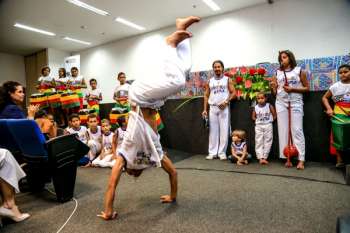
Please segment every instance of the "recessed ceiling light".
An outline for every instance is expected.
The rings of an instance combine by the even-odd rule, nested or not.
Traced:
[[[65,0],[67,1],[78,6],[94,12],[101,15],[105,16],[109,15],[109,13],[103,10],[97,8],[85,3],[78,0]]]
[[[18,23],[15,23],[14,26],[20,28],[32,31],[43,34],[51,36],[55,36],[56,34],[54,33],[39,29],[29,26]]]
[[[145,30],[145,28],[134,23],[120,17],[116,18],[115,21],[116,21],[123,24],[136,29],[141,31]]]
[[[72,38],[68,37],[64,37],[63,39],[71,41],[78,43],[84,44],[87,45],[91,45],[91,43],[89,42],[84,41]]]
[[[214,11],[219,11],[220,9],[220,7],[212,0],[201,0],[206,4]]]

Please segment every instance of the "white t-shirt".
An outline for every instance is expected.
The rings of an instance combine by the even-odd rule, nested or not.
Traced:
[[[332,94],[332,98],[334,102],[344,101],[345,102],[350,103],[350,83],[348,84],[342,83],[341,81],[337,81],[339,82],[334,83],[329,89]]]
[[[130,84],[126,83],[122,84],[124,85],[120,85],[116,87],[114,91],[114,95],[113,97],[114,99],[119,98],[123,98],[127,99],[128,98],[128,94],[130,86]]]
[[[243,141],[239,144],[234,143],[236,142],[232,142],[231,147],[235,152],[235,153],[239,154],[243,154],[244,148],[246,146],[246,142],[244,141]]]
[[[70,76],[69,79],[71,85],[74,86],[78,86],[82,84],[84,79],[83,76],[79,75],[76,77],[74,77]]]
[[[228,85],[229,79],[227,76],[223,76],[220,78],[212,77],[209,81],[210,94],[209,97],[208,101],[209,105],[218,105],[222,103],[226,100],[227,100],[230,94],[228,89]]]
[[[112,153],[112,146],[114,133],[112,132],[110,132],[109,135],[102,134],[102,147],[106,154],[107,153]]]
[[[40,76],[38,80],[39,84],[42,85],[53,86],[54,78],[52,76],[48,75],[49,76]],[[55,91],[55,88],[47,88],[50,89],[51,91]]]
[[[93,133],[90,128],[87,131],[88,135],[90,140],[94,140],[95,141],[101,143],[102,139],[102,135],[101,128],[100,126],[97,126],[97,130],[96,133]]]
[[[116,131],[117,131],[116,133],[118,137],[117,142],[117,147],[119,148],[123,140],[124,136],[126,132],[127,131],[120,128],[122,127],[118,127]]]
[[[75,134],[75,132],[78,136],[79,140],[86,144],[87,144],[87,128],[84,126],[80,126],[80,129],[79,130],[75,130],[74,128],[69,127],[65,130],[71,134]]]
[[[40,76],[38,80],[40,82],[51,82],[55,79],[51,76]]]
[[[92,89],[88,89],[85,96],[87,97],[85,98],[87,98],[92,95],[97,96],[99,99],[100,94],[102,97],[102,93],[100,89],[97,88],[93,90]],[[99,103],[99,100],[95,100],[98,101]]]
[[[256,119],[255,124],[258,125],[264,124],[268,124],[273,122],[273,117],[270,108],[270,104],[268,103],[266,103],[264,107],[263,105],[262,108],[258,103],[255,107],[254,110],[256,114]]]
[[[58,77],[54,78],[56,86],[60,87],[61,86],[66,86],[69,79],[69,77],[65,77],[61,78]]]
[[[277,98],[276,96],[277,101],[283,102],[284,103],[293,102],[293,104],[299,104],[303,105],[303,95],[300,93],[288,93],[284,91],[283,87],[285,84],[285,76],[283,71],[281,70],[277,70],[277,72],[276,76],[278,85],[277,90]],[[300,77],[301,72],[301,68],[300,67],[296,67],[292,70],[288,71],[285,72],[287,77],[287,81],[289,86],[295,88],[299,88],[303,87]]]

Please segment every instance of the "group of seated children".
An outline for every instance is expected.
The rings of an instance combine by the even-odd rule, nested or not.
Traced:
[[[260,164],[264,165],[268,163],[267,159],[272,145],[273,139],[273,128],[272,124],[276,117],[276,113],[274,107],[270,104],[266,102],[266,98],[265,94],[261,92],[257,94],[256,101],[257,99],[257,103],[252,112],[252,120],[255,121],[255,150],[257,158]],[[248,153],[246,139],[246,131],[238,129],[232,132],[231,155],[227,157],[232,163],[236,163],[238,165],[247,165],[250,158],[251,160],[251,155]]]
[[[80,124],[80,119],[78,114],[73,114],[69,116],[69,126],[65,130],[65,134],[77,134],[78,139],[82,142],[89,146],[90,150],[87,155],[80,159],[78,163],[80,166],[89,167],[108,167],[112,168],[115,162],[116,155],[116,151],[118,147],[121,143],[123,139],[126,129],[127,123],[125,118],[119,118],[117,121],[119,128],[116,129],[115,132],[111,132],[111,125],[108,119],[103,119],[101,122],[101,126],[98,125],[98,119],[97,115],[93,114],[89,114],[87,122],[88,128]]]

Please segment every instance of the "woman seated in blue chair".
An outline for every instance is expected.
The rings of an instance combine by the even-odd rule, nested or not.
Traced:
[[[7,218],[11,219],[16,222],[20,222],[30,217],[29,213],[21,213],[16,204],[15,199],[15,193],[19,192],[18,182],[24,177],[26,176],[25,174],[14,158],[12,154],[8,150],[0,148],[0,192],[2,198],[0,208],[0,218]]]
[[[20,83],[13,81],[6,81],[0,88],[0,119],[24,119],[26,118],[30,119],[34,119],[35,114],[39,109],[39,105],[29,105],[27,112],[27,118],[23,111],[22,106],[24,101],[25,95],[23,87]]]
[[[0,88],[0,119],[35,119],[39,126],[39,127],[48,139],[55,137],[57,135],[53,131],[57,131],[57,127],[54,127],[54,123],[43,110],[39,111],[39,105],[29,105],[27,112],[27,118],[23,111],[22,106],[24,101],[25,95],[23,87],[20,83],[13,81],[6,81]]]

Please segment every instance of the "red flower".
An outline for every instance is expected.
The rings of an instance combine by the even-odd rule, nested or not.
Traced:
[[[232,78],[232,74],[231,76],[230,72],[224,72],[224,76],[226,76]]]
[[[252,81],[248,79],[248,80],[245,81],[245,88],[251,88],[252,85]]]
[[[250,68],[249,70],[249,74],[252,76],[254,76],[255,72],[256,74],[256,69],[254,68]]]
[[[240,90],[236,90],[236,93],[237,97],[243,96],[242,95],[242,91]]]
[[[242,82],[243,80],[244,79],[240,76],[237,76],[236,79],[236,83],[238,84]]]
[[[237,72],[237,68],[235,67],[233,68],[230,69],[232,70],[228,71],[233,75],[235,75]]]
[[[266,71],[264,68],[258,68],[258,70],[257,71],[259,75],[265,75]]]
[[[242,74],[246,74],[247,72],[247,68],[246,67],[242,67],[241,66],[240,71]]]

